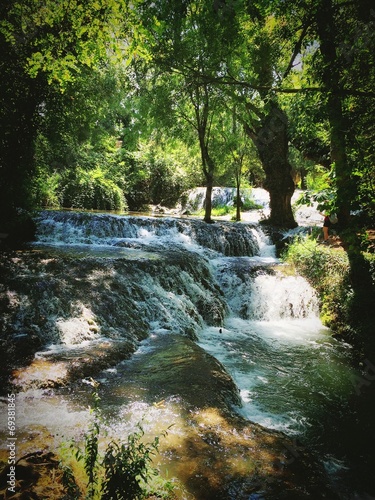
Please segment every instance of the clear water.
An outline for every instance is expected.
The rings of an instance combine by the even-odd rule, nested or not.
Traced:
[[[285,276],[274,253],[274,248],[259,228],[253,225],[240,225],[239,244],[233,242],[234,234],[226,234],[228,226],[216,227],[211,233],[198,222],[125,218],[107,215],[90,217],[52,214],[41,219],[39,229],[40,245],[48,245],[52,254],[62,252],[83,259],[87,256],[99,258],[104,268],[107,259],[159,260],[162,267],[166,251],[180,252],[183,260],[184,251],[203,259],[210,273],[210,281],[226,305],[226,315],[222,326],[209,326],[202,320],[197,321],[198,344],[222,363],[235,382],[240,392],[242,404],[237,410],[243,416],[268,428],[283,431],[316,452],[331,472],[345,470],[348,445],[344,434],[351,419],[355,419],[351,404],[355,391],[357,373],[352,368],[352,355],[350,346],[335,340],[319,319],[319,305],[315,293],[303,278],[296,276]],[[145,294],[145,308],[163,308],[172,319],[167,325],[157,314],[149,324],[150,337],[142,343],[131,359],[97,375],[105,388],[107,414],[117,421],[115,428],[122,432],[146,413],[151,420],[177,421],[182,418],[177,397],[156,408],[142,398],[142,379],[136,378],[138,359],[146,360],[154,350],[154,343],[171,333],[176,333],[175,321],[188,322],[184,315],[175,313],[182,303],[185,310],[193,308],[194,296],[203,297],[207,292],[200,283],[191,283],[192,275],[183,277],[191,290],[191,297],[182,295],[182,284],[178,292],[166,291],[154,277],[146,281],[150,296]],[[88,413],[86,396],[74,394],[60,398],[51,391],[30,389],[20,396],[20,411],[18,423],[20,430],[45,425],[51,429],[56,425],[63,433],[73,429],[83,432]],[[39,353],[36,364],[56,351],[69,357],[73,346],[86,350],[85,345],[75,334],[72,322],[68,340]],[[57,372],[64,369],[63,363],[56,362],[53,368]],[[180,380],[181,390],[189,385],[189,380]],[[92,342],[107,342],[98,335],[93,337]],[[184,432],[182,423],[174,432]],[[87,321],[95,322],[95,317],[90,316]],[[75,323],[81,328],[83,320]]]
[[[340,416],[349,410],[347,402],[354,389],[353,384],[353,371],[350,365],[350,348],[335,341],[328,332],[315,320],[292,319],[273,321],[249,321],[233,317],[226,320],[224,329],[208,328],[201,333],[199,340],[200,345],[222,362],[239,387],[243,404],[240,410],[245,417],[266,427],[283,431],[320,451],[327,445],[327,435],[332,435],[334,422],[338,421]]]

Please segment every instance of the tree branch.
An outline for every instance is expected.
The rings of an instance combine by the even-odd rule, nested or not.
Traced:
[[[299,38],[294,48],[294,50],[289,63],[281,79],[285,79],[288,75],[293,67],[295,59],[300,52],[301,50],[302,43],[311,24],[311,20],[308,20],[305,25],[304,25]]]
[[[234,78],[228,79],[224,77],[212,77],[205,75],[200,75],[203,84],[208,82],[216,84],[227,85],[251,89],[256,91],[292,94],[308,92],[312,92],[329,93],[343,96],[364,97],[375,98],[375,92],[341,88],[331,89],[327,87],[311,87],[289,88],[284,88],[280,86],[265,86],[255,85],[248,82],[235,79]]]

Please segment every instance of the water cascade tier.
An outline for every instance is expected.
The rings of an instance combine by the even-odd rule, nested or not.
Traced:
[[[41,243],[64,244],[86,244],[98,247],[105,245],[134,248],[155,247],[162,247],[176,245],[192,250],[198,246],[216,251],[225,255],[255,255],[259,253],[256,231],[252,225],[236,225],[224,222],[219,224],[209,225],[199,220],[189,219],[137,217],[126,217],[104,214],[96,214],[73,212],[50,212],[42,212],[38,222],[38,239]]]
[[[178,498],[198,499],[293,498],[344,498],[369,492],[366,470],[359,476],[344,435],[353,417],[351,403],[355,390],[350,347],[335,340],[319,319],[319,301],[314,291],[302,277],[287,274],[275,255],[273,246],[258,224],[221,222],[207,224],[198,219],[133,216],[67,211],[42,211],[36,218],[38,239],[26,250],[1,256],[1,343],[8,356],[2,371],[3,393],[0,412],[6,412],[6,394],[17,393],[19,453],[26,453],[36,447],[57,447],[62,435],[79,440],[87,426],[92,385],[97,384],[108,435],[125,436],[141,419],[149,436],[173,424],[161,449],[160,467],[178,479]],[[0,437],[6,436],[5,417],[1,419]]]

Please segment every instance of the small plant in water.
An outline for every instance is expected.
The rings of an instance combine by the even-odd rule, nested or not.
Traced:
[[[113,441],[109,443],[102,463],[105,473],[105,477],[102,486],[102,499],[107,500],[116,499],[121,500],[140,499],[146,496],[145,485],[147,485],[152,477],[158,475],[158,471],[152,467],[152,457],[158,450],[159,439],[157,436],[152,443],[143,444],[142,439],[144,432],[142,428],[138,423],[138,431],[129,435],[126,443],[119,444]]]
[[[152,466],[153,457],[158,452],[160,436],[156,436],[151,443],[143,443],[144,431],[140,423],[137,424],[137,430],[128,435],[125,442],[111,440],[105,450],[104,457],[99,452],[99,440],[102,420],[98,406],[99,398],[95,391],[94,396],[93,420],[84,438],[84,450],[72,442],[69,447],[79,465],[83,466],[86,479],[86,499],[117,500],[141,500],[155,494],[158,498],[172,498],[171,494],[173,489],[172,482],[158,481],[158,486],[153,485],[154,479],[159,475],[159,471]],[[61,464],[63,475],[63,483],[66,493],[66,499],[78,499],[83,497],[72,467]],[[166,436],[168,431],[164,431],[161,436]]]

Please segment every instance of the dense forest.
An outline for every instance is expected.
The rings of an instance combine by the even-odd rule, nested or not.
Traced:
[[[344,228],[350,224],[353,211],[362,214],[361,225],[367,225],[374,215],[374,93],[375,13],[369,0],[316,0],[299,2],[265,1],[139,1],[133,2],[105,0],[31,1],[2,2],[0,19],[1,67],[1,232],[11,232],[15,213],[37,207],[55,207],[120,210],[139,210],[151,203],[172,206],[186,189],[200,185],[207,186],[205,221],[211,221],[211,190],[213,185],[262,186],[270,192],[271,208],[270,223],[283,227],[296,226],[290,201],[296,185],[318,194],[329,210],[335,209]]]
[[[290,201],[297,186],[305,191],[303,202],[319,201],[319,209],[338,214],[338,229],[351,264],[351,281],[359,297],[349,316],[371,324],[371,272],[362,252],[371,249],[375,208],[375,129],[373,118],[375,107],[375,29],[375,13],[369,0],[340,1],[320,0],[298,2],[266,1],[140,1],[132,2],[108,0],[30,1],[2,2],[0,30],[1,49],[1,183],[0,232],[7,242],[32,239],[34,229],[29,217],[32,210],[42,207],[126,211],[145,211],[151,204],[173,207],[188,189],[205,185],[204,221],[212,222],[212,186],[230,186],[237,189],[237,212],[235,218],[240,221],[241,188],[264,187],[270,194],[270,215],[267,224],[286,229],[297,226]]]

